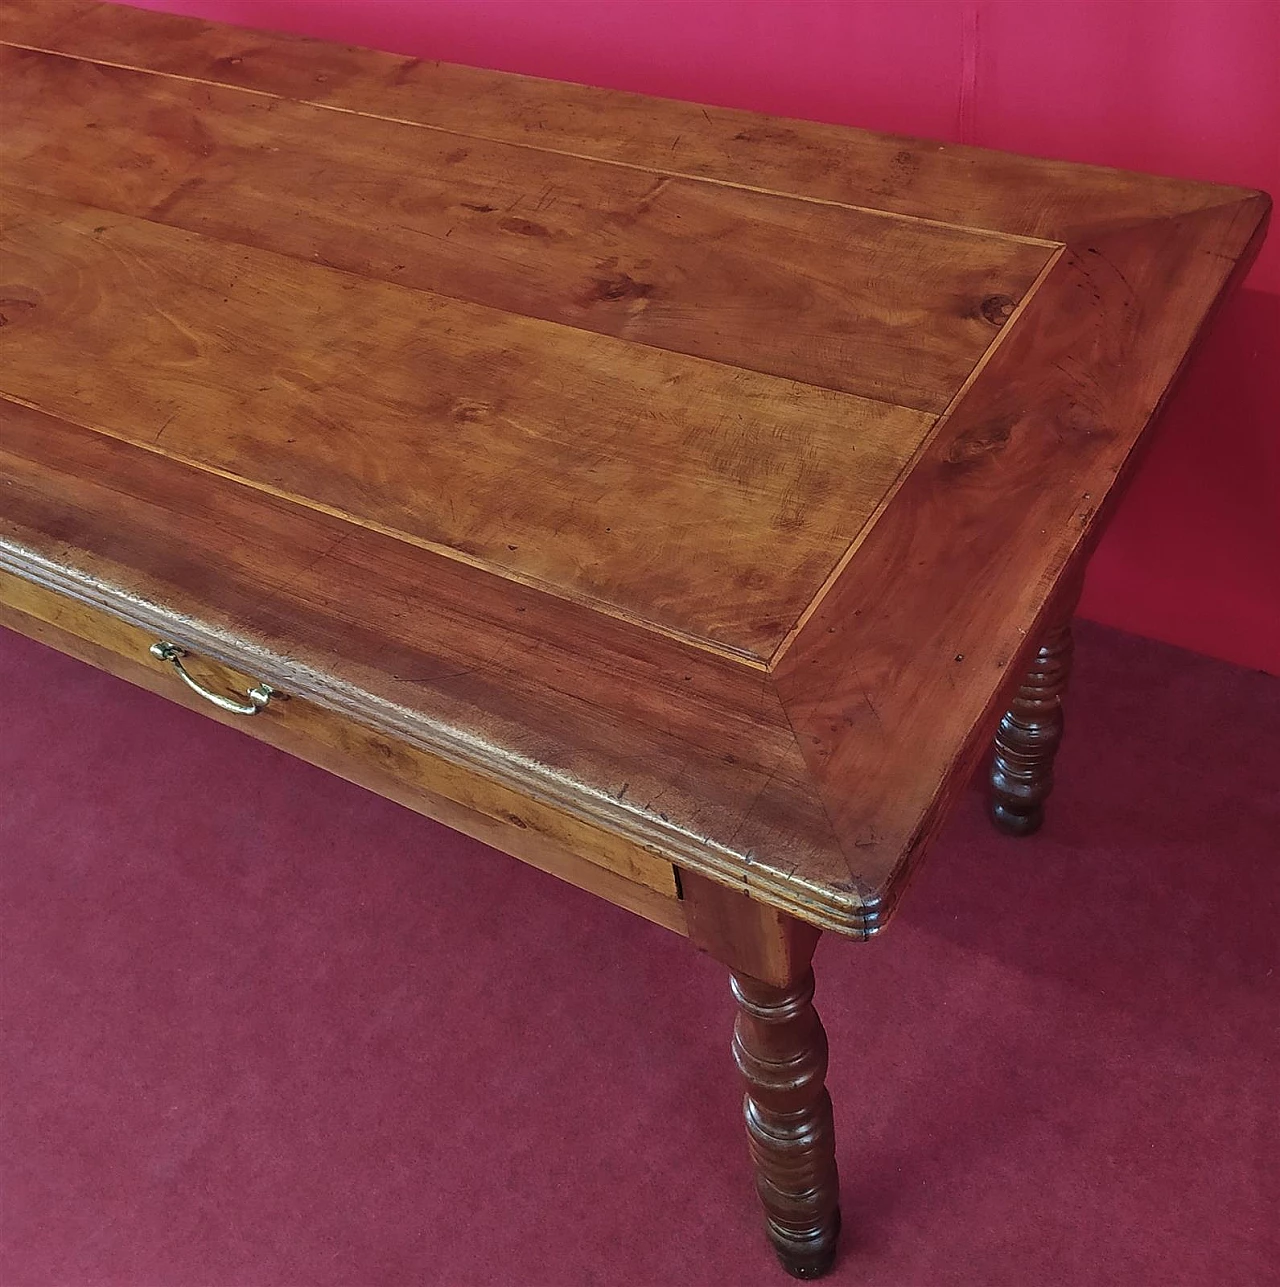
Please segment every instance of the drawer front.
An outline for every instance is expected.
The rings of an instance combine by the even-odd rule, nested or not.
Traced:
[[[482,775],[286,692],[276,694],[252,717],[222,709],[186,686],[169,660],[151,654],[157,635],[105,612],[0,570],[0,623],[269,743],[678,932],[687,932],[673,866],[664,859]],[[259,678],[193,652],[180,659],[191,677],[202,687],[248,707]],[[181,636],[165,640],[182,646]]]

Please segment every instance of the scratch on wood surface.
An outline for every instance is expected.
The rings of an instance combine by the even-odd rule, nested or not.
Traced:
[[[761,785],[753,794],[752,798],[736,824],[726,843],[732,845],[751,818],[755,810],[780,773],[787,753],[783,752],[775,761],[767,773],[764,781]]]
[[[850,663],[850,672],[858,686],[859,690],[866,705],[875,720],[878,727],[883,731],[885,727],[880,715],[861,676],[857,666]]]
[[[1127,291],[1130,301],[1134,303],[1138,302],[1138,296],[1128,279],[1115,263],[1106,255],[1095,247],[1088,247],[1086,253],[1094,256],[1109,268],[1121,282]]]
[[[345,543],[352,534],[350,530],[342,533],[331,542],[327,548],[322,551],[313,559],[304,566],[298,574],[300,576],[306,575],[318,565],[333,555],[341,545]]]

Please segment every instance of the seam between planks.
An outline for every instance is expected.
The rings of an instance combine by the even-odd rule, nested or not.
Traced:
[[[956,231],[1001,241],[1052,248],[1061,243],[1047,239],[883,209],[708,176],[591,155],[587,153],[458,129],[408,118],[242,86],[213,79],[160,70],[135,64],[96,58],[13,41],[0,41],[1,46],[185,82],[210,86],[277,101],[288,102],[327,111],[437,132],[458,138],[471,139],[686,181],[805,203],[838,208],[887,219]],[[843,127],[855,132],[857,127]]]
[[[462,564],[497,579],[518,584],[542,594],[568,602],[635,627],[763,673],[768,670],[768,663],[753,653],[649,620],[601,599],[571,591],[538,578],[508,570],[447,545],[404,532],[371,519],[360,518],[341,509],[150,444],[139,442],[101,426],[93,425],[10,392],[0,390],[0,398],[141,451],[283,501]]]
[[[58,191],[8,179],[0,170],[0,196],[5,190],[85,211],[92,211],[136,224],[145,224],[177,235],[220,246],[236,246],[254,255],[284,260],[316,272],[338,274],[369,287],[416,294],[497,314],[539,327],[557,328],[611,343],[664,354],[686,362],[711,366],[782,384],[820,391],[839,399],[846,399],[904,412],[925,419],[942,414],[888,398],[848,390],[678,349],[512,309],[419,285],[389,280],[382,276],[368,276],[351,268],[303,257],[291,251],[279,250],[230,236],[223,236],[194,229],[150,214],[137,214],[67,196]],[[10,396],[1,389],[0,396]]]
[[[279,655],[258,644],[246,650],[245,641],[186,617],[176,617],[148,600],[111,594],[79,570],[62,566],[0,535],[0,568],[47,590],[108,613],[136,627],[164,636],[177,623],[197,649],[235,669],[275,677],[284,689],[370,729],[404,739],[413,746],[548,805],[560,808],[581,822],[600,827],[677,866],[683,866],[748,893],[799,918],[846,936],[862,937],[859,900],[846,893],[774,865],[740,855],[729,844],[666,819],[660,820],[609,793],[396,702],[292,659],[287,666]]]

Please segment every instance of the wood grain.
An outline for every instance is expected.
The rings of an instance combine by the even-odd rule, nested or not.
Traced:
[[[429,789],[453,800],[452,772],[477,775],[580,824],[808,923],[858,937],[875,932],[1013,697],[1064,577],[1077,574],[1198,331],[1262,238],[1269,201],[1235,189],[1031,160],[478,72],[71,0],[12,0],[0,22],[14,52],[18,187],[8,190],[0,431],[0,564],[25,579],[150,631],[177,632],[196,650],[435,758]],[[505,183],[519,204],[501,216],[555,230],[541,262],[531,232],[467,220],[469,247],[514,250],[510,281],[433,244],[410,285],[360,231],[383,206],[399,217],[386,173],[397,172],[415,205],[404,226],[451,240],[440,168],[457,152],[457,198],[484,207]],[[882,379],[936,398],[981,349],[941,417],[761,372],[761,335],[782,331],[777,367],[840,385]],[[571,288],[613,239],[637,251],[619,270],[658,293],[586,307]],[[993,339],[972,349],[974,275],[1044,265],[1039,284],[978,302]],[[810,344],[814,322],[868,340],[865,367]],[[554,200],[536,212],[519,205],[540,173]],[[838,299],[869,264],[888,271]],[[636,272],[665,254],[660,283]],[[923,309],[937,314],[915,329],[898,321]]]
[[[741,890],[728,888],[692,870],[681,870],[679,877],[689,937],[696,947],[737,972],[779,987],[792,986],[807,973],[821,932],[814,926],[791,916]]]
[[[1093,237],[1064,253],[1010,334],[935,436],[845,571],[805,625],[773,674],[779,693],[864,899],[865,929],[875,933],[894,907],[911,867],[944,817],[946,805],[968,780],[1027,669],[1059,587],[1078,576],[1142,436],[1185,358],[1205,315],[1255,254],[1267,222],[1268,199],[1255,197]]]
[[[681,933],[731,967],[747,1130],[770,1237],[790,1273],[817,1277],[833,1262],[840,1217],[824,1031],[813,1009],[811,959],[821,929],[864,938],[883,927],[920,855],[1016,696],[1000,753],[1033,807],[1044,788],[1063,660],[1060,635],[1038,654],[1204,321],[1259,247],[1270,203],[1260,195],[464,69],[78,0],[10,0],[0,14],[4,180],[0,190],[0,621],[386,795]],[[180,643],[209,682],[237,690],[263,680],[286,697],[247,721],[220,713],[146,654],[156,637]]]
[[[487,780],[472,778],[400,740],[379,734],[287,694],[250,721],[221,711],[187,690],[146,652],[156,635],[0,570],[0,625],[35,639],[388,798],[683,935],[687,929],[671,864],[638,848],[619,846],[615,837],[595,831]],[[257,678],[202,656],[191,664],[217,690],[242,693]],[[446,782],[450,796],[439,793]]]
[[[942,411],[999,329],[998,304],[1019,300],[1049,252],[1042,246],[937,225],[924,227],[886,215],[717,187],[569,157],[549,158],[528,148],[387,122],[231,89],[0,46],[0,159],[6,181],[110,210],[469,301],[924,410]]]
[[[1063,698],[1070,676],[1074,642],[1069,619],[1054,624],[1042,638],[1031,663],[1009,707],[998,724],[989,779],[989,806],[992,819],[1000,831],[1019,836],[1034,834],[1043,825],[1045,803],[1053,788],[1053,766],[1064,732]]]
[[[738,1007],[731,1050],[745,1087],[744,1118],[768,1235],[784,1268],[794,1277],[814,1280],[833,1267],[841,1224],[832,1104],[825,1086],[828,1056],[827,1035],[813,1006],[814,976],[808,969],[797,981],[783,988],[739,974],[731,975],[731,988]]]
[[[786,719],[764,676],[745,667],[291,503],[259,493],[15,404],[0,401],[0,566],[161,635],[176,633],[197,652],[420,748],[691,868],[835,928],[849,924],[851,912],[847,870]]]
[[[2,331],[7,394],[141,446],[677,636],[706,642],[762,664],[872,513],[933,422],[921,413],[519,317],[7,187],[0,194],[7,327]]]
[[[292,36],[255,32],[85,0],[9,0],[0,23],[0,40],[257,91],[353,113],[415,122],[459,136],[514,142],[543,152],[590,157],[644,170],[884,211],[914,218],[1063,242],[1107,228],[1155,219],[1248,197],[1241,189],[1020,156],[995,151],[575,85],[383,53]]]

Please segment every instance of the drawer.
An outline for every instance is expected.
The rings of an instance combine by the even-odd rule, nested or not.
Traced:
[[[0,624],[242,731],[401,804],[618,905],[683,934],[687,929],[673,865],[636,845],[524,795],[491,778],[288,693],[273,693],[269,702],[252,717],[222,709],[186,686],[171,663],[150,653],[157,636],[110,613],[39,586],[7,572],[0,572]],[[220,661],[198,655],[194,649],[181,660],[194,680],[211,691],[245,705],[258,679]],[[180,633],[164,640],[183,646]]]

